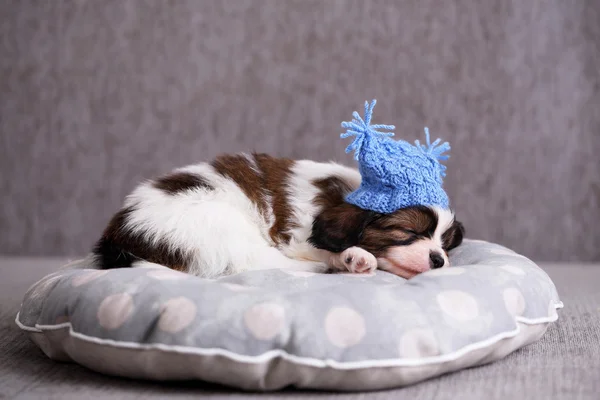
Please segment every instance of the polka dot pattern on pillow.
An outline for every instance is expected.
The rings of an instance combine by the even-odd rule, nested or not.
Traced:
[[[369,275],[347,274],[324,274],[279,270],[259,270],[213,280],[203,279],[161,267],[111,270],[62,270],[43,279],[28,290],[16,322],[50,356],[60,354],[63,359],[74,359],[92,369],[130,377],[169,379],[202,379],[254,390],[270,390],[292,385],[309,388],[335,390],[364,390],[397,387],[479,363],[484,358],[494,360],[540,338],[550,323],[558,318],[557,308],[563,307],[553,283],[544,271],[525,257],[496,244],[467,240],[450,254],[452,267],[429,271],[409,280],[381,271]]]

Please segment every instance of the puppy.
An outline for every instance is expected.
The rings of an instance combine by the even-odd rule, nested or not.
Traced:
[[[365,210],[344,201],[345,196],[359,187],[362,178],[357,170],[333,163],[321,163],[305,160],[298,161],[261,154],[222,155],[210,163],[202,163],[177,169],[167,175],[142,183],[126,199],[122,208],[110,221],[92,252],[94,262],[102,269],[129,267],[152,263],[206,278],[212,278],[250,270],[280,268],[302,271],[349,271],[353,273],[370,273],[377,267],[408,279],[427,270],[449,266],[448,251],[462,243],[464,228],[451,211],[435,207],[420,206],[401,209],[391,214],[383,214]]]

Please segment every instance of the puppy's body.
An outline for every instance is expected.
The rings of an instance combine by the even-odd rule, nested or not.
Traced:
[[[356,170],[336,164],[275,158],[264,154],[223,155],[210,163],[203,163],[178,169],[167,175],[140,185],[128,196],[122,209],[113,217],[93,251],[94,256],[101,268],[131,267],[140,262],[150,262],[203,277],[213,277],[255,269],[284,268],[299,270],[322,271],[330,268],[355,272],[369,272],[378,266],[407,278],[432,267],[448,265],[446,251],[458,245],[462,239],[462,228],[450,211],[424,207],[415,207],[384,215],[363,210],[344,201],[344,196],[359,187],[361,178]]]

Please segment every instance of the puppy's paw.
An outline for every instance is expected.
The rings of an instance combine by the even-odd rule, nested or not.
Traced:
[[[377,260],[372,254],[361,248],[357,247],[351,247],[340,253],[340,260],[347,270],[353,273],[372,273],[377,267]]]

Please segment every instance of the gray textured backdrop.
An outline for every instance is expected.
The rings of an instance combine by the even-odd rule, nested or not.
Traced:
[[[469,236],[497,241],[539,260],[600,260],[600,0],[516,0],[310,1],[268,1],[2,0],[0,4],[0,97],[1,171],[0,252],[15,254],[79,254],[87,250],[124,197],[141,179],[224,152],[256,150],[289,157],[354,162],[342,152],[347,143],[338,140],[339,124],[367,99],[377,97],[376,121],[397,124],[397,136],[414,140],[426,125],[453,145],[446,186],[460,218],[465,222]]]

